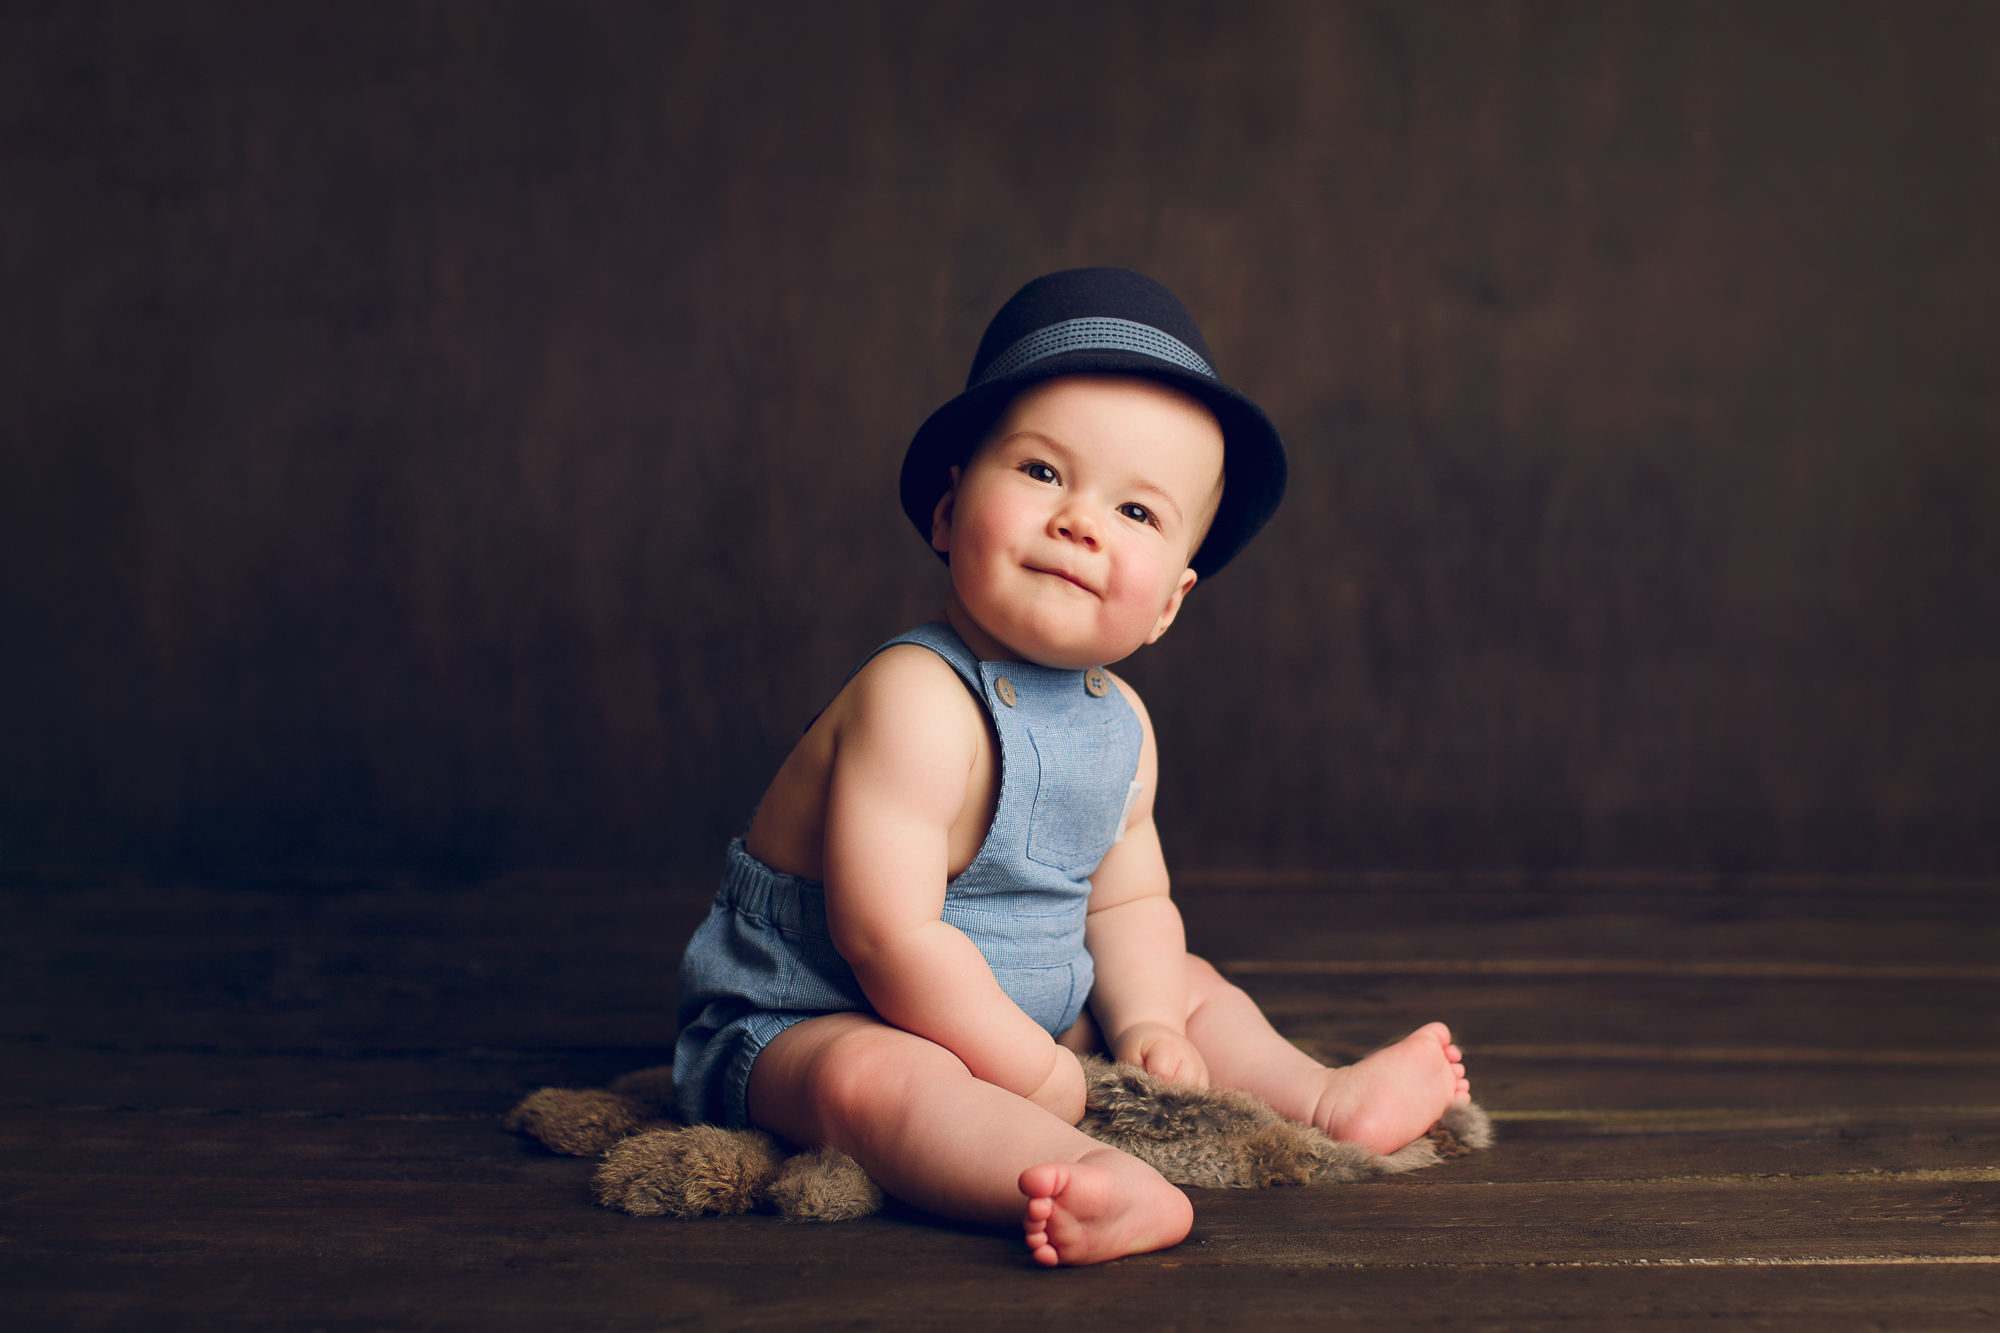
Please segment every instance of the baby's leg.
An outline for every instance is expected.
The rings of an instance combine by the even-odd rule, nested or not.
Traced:
[[[1186,1031],[1217,1083],[1251,1092],[1294,1120],[1315,1125],[1331,1137],[1364,1144],[1380,1154],[1396,1151],[1427,1131],[1448,1106],[1470,1101],[1461,1054],[1443,1023],[1432,1023],[1350,1066],[1328,1070],[1280,1036],[1250,998],[1199,957],[1187,955],[1190,1014]]]
[[[1191,1228],[1192,1210],[1186,1196],[1138,1159],[1103,1146],[1025,1099],[972,1076],[962,1061],[942,1047],[864,1014],[846,1012],[809,1020],[787,1029],[761,1053],[751,1073],[747,1105],[753,1122],[801,1145],[831,1144],[853,1157],[887,1193],[938,1214],[990,1224],[1021,1220],[1030,1251],[1041,1264],[1087,1264],[1176,1245]]]

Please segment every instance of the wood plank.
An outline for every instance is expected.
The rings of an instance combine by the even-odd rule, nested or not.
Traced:
[[[555,1183],[581,1201],[596,1160],[557,1156],[519,1135],[502,1130],[497,1117],[327,1116],[18,1111],[0,1113],[0,1157],[22,1170],[52,1173],[250,1180]]]
[[[2000,1052],[2000,1014],[1992,985],[1972,982],[1901,982],[1892,984],[1653,977],[1540,978],[1451,976],[1379,977],[1255,976],[1239,982],[1287,1036],[1304,1033],[1325,1041],[1336,1030],[1365,1050],[1426,1020],[1444,1018],[1469,1053],[1487,1041],[1498,1044],[1591,1042],[1667,1048],[1748,1046],[1935,1053]]]
[[[1643,1061],[1535,1060],[1479,1056],[1475,1047],[1469,1068],[1481,1104],[1495,1110],[1634,1111],[1708,1111],[1719,1108],[1735,1116],[1764,1109],[1790,1118],[1874,1109],[1929,1108],[1990,1108],[2000,1103],[1994,1071],[1984,1068],[1858,1069],[1840,1066],[1728,1064],[1662,1066]],[[1335,1063],[1361,1050],[1359,1043],[1317,1043],[1291,1033],[1300,1046]]]
[[[1927,1051],[1865,1050],[1785,1046],[1727,1046],[1675,1047],[1626,1043],[1487,1044],[1476,1048],[1482,1056],[1502,1059],[1586,1061],[1590,1062],[1633,1061],[1675,1065],[1682,1064],[1818,1065],[1886,1067],[2000,1067],[2000,1051],[1966,1050]]]
[[[0,1042],[0,1107],[23,1109],[168,1110],[303,1115],[409,1115],[498,1117],[527,1093],[543,1086],[597,1087],[626,1072],[671,1061],[670,1047],[539,1050],[473,1049],[332,1055],[298,1050],[256,1054],[209,1050],[138,1050],[68,1045],[54,1042]]]
[[[787,1234],[783,1258],[760,1267],[680,1263],[657,1237],[639,1245],[609,1245],[599,1236],[508,1245],[443,1266],[386,1255],[362,1262],[331,1253],[292,1267],[206,1253],[183,1269],[136,1261],[49,1260],[9,1277],[9,1305],[25,1327],[104,1330],[254,1329],[373,1333],[385,1328],[492,1330],[711,1328],[758,1329],[1016,1330],[1031,1325],[1164,1330],[1398,1328],[1424,1323],[1533,1330],[1617,1327],[1781,1330],[1814,1333],[1978,1327],[1992,1317],[1992,1268],[1943,1264],[1791,1267],[1671,1266],[1406,1267],[1292,1266],[1282,1268],[1191,1266],[1173,1257],[1128,1261],[1096,1269],[1043,1272],[956,1257],[945,1270],[828,1261]]]
[[[1988,896],[2000,891],[2000,879],[1990,874],[1853,871],[1835,876],[1811,872],[1694,870],[1665,868],[1477,868],[1451,869],[1399,868],[1322,869],[1237,866],[1201,868],[1184,875],[1194,887],[1264,889],[1374,887],[1394,890],[1448,886],[1488,890],[1584,889],[1633,896],[1648,894],[1696,896],[1725,892],[1765,895],[1822,894],[1831,879],[1847,892],[1869,896],[1942,894]]]
[[[0,1035],[115,1044],[362,1050],[671,1045],[674,975],[680,949],[706,910],[711,889],[638,888],[620,880],[553,898],[536,887],[399,893],[373,887],[304,897],[198,888],[112,888],[0,893]]]
[[[1338,890],[1175,890],[1194,951],[1214,959],[1616,958],[1989,965],[2000,949],[2000,894],[1896,898],[1840,892],[1839,881],[1826,881],[1819,894],[1771,897],[1724,893],[1649,898],[1625,894],[1454,892],[1433,884],[1396,892]]]
[[[551,1155],[529,1140],[500,1130],[497,1117],[328,1116],[58,1111],[0,1111],[0,1156],[17,1170],[123,1175],[312,1180],[559,1181],[581,1193],[593,1162]],[[1696,1119],[1676,1122],[1652,1115],[1603,1134],[1602,1123],[1570,1118],[1503,1122],[1500,1148],[1450,1163],[1425,1178],[1459,1181],[1628,1182],[1662,1179],[1753,1180],[1831,1175],[1978,1182],[2000,1180],[2000,1109],[1982,1120],[1938,1114],[1924,1123],[1881,1117],[1774,1119],[1751,1123]]]
[[[1484,869],[1438,870],[1386,868],[1347,870],[1236,868],[1185,869],[1176,875],[1176,888],[1194,892],[1235,891],[1384,892],[1575,893],[1632,898],[1704,899],[1720,896],[1778,899],[1793,896],[1823,897],[1829,892],[1859,897],[1990,899],[2000,894],[2000,879],[1990,875],[1857,872],[1831,875],[1813,873],[1684,871],[1657,869]]]
[[[1363,1185],[1266,1191],[1195,1191],[1196,1229],[1176,1256],[1182,1264],[1267,1266],[1592,1263],[1921,1259],[2000,1263],[2000,1188],[1990,1183],[1849,1176],[1747,1181],[1557,1182],[1466,1182],[1418,1175]],[[877,1262],[890,1254],[937,1263],[979,1249],[1013,1263],[1018,1240],[1004,1230],[935,1225],[904,1213],[809,1229],[758,1216],[673,1222],[605,1213],[565,1181],[523,1183],[289,1180],[0,1171],[0,1198],[12,1214],[30,1204],[41,1225],[13,1232],[20,1258],[42,1254],[42,1227],[67,1233],[66,1252],[79,1256],[183,1253],[226,1235],[236,1250],[280,1260],[334,1248],[361,1257],[392,1247],[402,1256],[446,1258],[471,1232],[503,1237],[558,1226],[609,1238],[620,1233],[670,1241],[680,1262],[759,1264],[765,1256],[743,1250],[743,1233],[811,1245],[824,1261]]]
[[[18,1173],[0,1176],[9,1243],[1,1254],[12,1301],[66,1321],[133,1327],[142,1312],[165,1324],[357,1327],[369,1321],[518,1325],[565,1310],[556,1325],[639,1317],[796,1328],[834,1319],[899,1327],[1088,1314],[1117,1325],[1240,1326],[1250,1315],[1279,1320],[1410,1317],[1412,1311],[1671,1320],[1715,1315],[1967,1315],[1993,1287],[1993,1201],[1962,1185],[1808,1183],[1794,1187],[1669,1183],[1645,1188],[1396,1182],[1331,1190],[1197,1192],[1198,1231],[1179,1249],[1081,1273],[1037,1274],[1009,1237],[897,1214],[839,1226],[801,1229],[758,1217],[675,1223],[605,1214],[561,1184],[334,1183]],[[1547,1280],[1566,1269],[1605,1276],[1581,1285]],[[1866,1280],[1829,1288],[1830,1274],[1867,1269]],[[1819,1302],[1830,1288],[1848,1297],[1845,1308]]]
[[[1470,959],[1415,958],[1407,959],[1331,959],[1223,960],[1214,964],[1226,976],[1418,976],[1631,977],[1713,978],[1758,980],[2000,982],[2000,965],[1889,964],[1759,960],[1723,961],[1693,959],[1489,958]]]

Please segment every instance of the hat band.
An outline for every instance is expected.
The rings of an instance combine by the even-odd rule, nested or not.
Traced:
[[[974,388],[1052,356],[1075,351],[1106,350],[1133,352],[1162,360],[1211,379],[1219,378],[1208,362],[1181,341],[1150,325],[1113,317],[1088,317],[1061,321],[1027,335],[995,357],[968,388]]]

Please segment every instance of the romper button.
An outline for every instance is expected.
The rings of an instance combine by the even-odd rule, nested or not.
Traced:
[[[1004,704],[1010,707],[1015,706],[1017,701],[1016,693],[1010,681],[1004,677],[997,677],[995,681],[995,691]]]
[[[1092,668],[1085,674],[1085,688],[1091,696],[1101,698],[1107,694],[1108,688],[1108,679],[1105,672],[1098,668]]]

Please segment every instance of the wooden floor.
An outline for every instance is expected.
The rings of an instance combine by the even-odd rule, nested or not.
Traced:
[[[707,896],[703,885],[541,876],[452,891],[371,879],[192,885],[39,882],[0,892],[0,1135],[0,1328],[564,1329],[1099,1326],[1167,1328],[1659,1326],[1911,1329],[2000,1327],[2000,887],[1941,883],[1446,880],[1387,876],[1323,882],[1218,879],[1181,888],[1194,947],[1229,969],[1308,1050],[1344,1058],[1433,1017],[1452,1022],[1504,1138],[1495,1151],[1387,1183],[1306,1190],[1196,1191],[1197,1230],[1180,1248],[1085,1271],[1037,1271],[1011,1238],[897,1212],[837,1227],[793,1227],[759,1216],[678,1224],[607,1214],[588,1200],[589,1161],[554,1157],[499,1130],[496,1119],[520,1094],[546,1084],[588,1086],[668,1056],[673,959]]]

